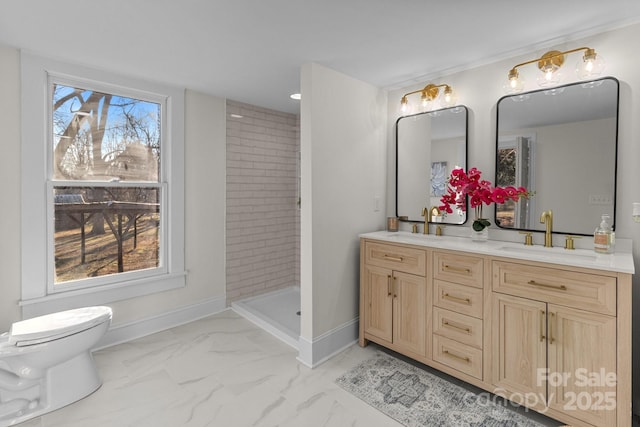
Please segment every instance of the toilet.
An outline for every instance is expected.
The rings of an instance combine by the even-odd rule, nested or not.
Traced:
[[[111,308],[104,306],[97,306],[74,309],[41,316],[13,323],[9,332],[0,334],[0,427],[11,426],[70,404],[94,392],[102,384],[90,351],[105,334],[111,322],[112,314]]]

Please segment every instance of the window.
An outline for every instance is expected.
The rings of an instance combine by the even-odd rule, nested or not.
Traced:
[[[500,137],[497,152],[498,163],[496,185],[503,186],[525,187],[531,191],[535,191],[535,180],[533,176],[535,156],[535,134],[526,136]],[[533,219],[530,214],[534,208],[534,200],[527,200],[528,209],[522,209],[521,204],[513,201],[507,201],[503,204],[496,205],[496,220],[501,227],[534,229]]]
[[[184,285],[183,164],[183,91],[175,89],[23,54],[23,192],[23,269],[23,305],[41,304],[51,297],[79,300],[87,304],[103,303]]]

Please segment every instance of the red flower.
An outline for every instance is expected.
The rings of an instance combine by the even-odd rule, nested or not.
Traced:
[[[441,204],[440,209],[445,211],[450,214],[453,213],[453,207],[463,212],[466,211],[466,196],[468,196],[470,206],[476,210],[476,219],[474,222],[474,229],[476,229],[476,222],[481,223],[480,231],[490,223],[485,219],[480,220],[482,216],[482,204],[490,205],[491,203],[502,204],[509,200],[517,201],[523,198],[527,198],[531,195],[526,188],[522,187],[515,188],[511,186],[503,187],[494,187],[490,181],[485,180],[481,180],[481,173],[476,167],[469,169],[466,174],[462,168],[455,168],[451,173],[447,193],[441,197]]]
[[[491,195],[492,200],[497,204],[503,204],[508,198],[508,192],[505,188],[498,187],[497,188],[496,187]]]

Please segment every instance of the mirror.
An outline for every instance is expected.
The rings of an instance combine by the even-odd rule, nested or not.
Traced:
[[[468,110],[464,105],[399,118],[396,123],[396,215],[403,220],[414,221],[425,221],[421,215],[422,209],[441,205],[440,198],[446,191],[448,177],[453,169],[461,167],[466,170],[467,144],[467,122]],[[466,211],[440,217],[442,223],[461,224],[466,221]]]
[[[496,185],[523,186],[536,194],[528,200],[496,206],[495,223],[502,228],[543,232],[545,225],[540,223],[540,214],[550,208],[553,212],[553,232],[559,234],[592,235],[601,220],[601,214],[609,214],[615,223],[617,139],[619,84],[615,78],[610,77],[587,82],[581,82],[560,87],[503,97],[497,103]]]

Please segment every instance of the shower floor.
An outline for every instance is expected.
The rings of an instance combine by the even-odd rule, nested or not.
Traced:
[[[300,291],[298,287],[290,287],[265,294],[234,302],[231,306],[233,310],[283,341],[294,348],[298,350],[298,341],[300,333]]]

